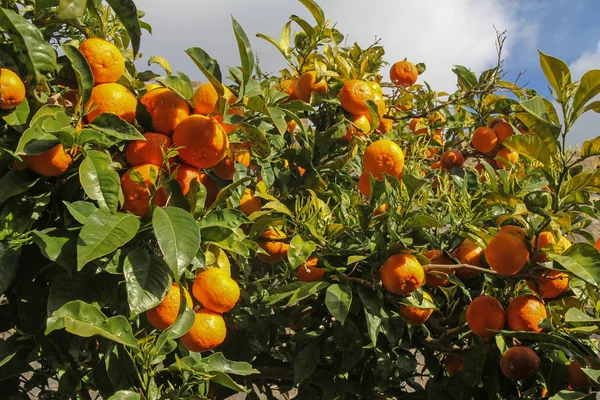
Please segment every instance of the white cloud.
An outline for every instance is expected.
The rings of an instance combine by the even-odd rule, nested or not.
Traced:
[[[320,4],[330,20],[337,21],[337,27],[346,34],[350,43],[355,41],[364,46],[371,44],[376,37],[381,39],[387,53],[386,60],[392,62],[406,58],[415,62],[426,62],[427,70],[423,78],[438,90],[454,90],[456,79],[451,70],[453,64],[464,65],[477,72],[494,66],[496,56],[494,28],[509,31],[505,56],[509,55],[511,47],[518,45],[534,46],[537,42],[537,29],[535,24],[521,22],[518,17],[519,6],[517,2],[462,0],[447,1],[437,0],[404,1],[396,0],[321,0]],[[239,64],[237,47],[231,26],[230,13],[238,20],[249,36],[254,50],[258,53],[263,70],[274,72],[286,66],[278,51],[269,44],[255,37],[255,33],[263,33],[278,38],[281,29],[290,14],[296,14],[312,22],[310,15],[299,2],[290,0],[203,0],[200,6],[198,0],[182,0],[171,2],[168,8],[162,3],[149,0],[138,0],[138,6],[147,13],[145,20],[153,26],[154,36],[145,35],[141,43],[145,59],[152,55],[162,55],[170,61],[174,69],[189,73],[194,80],[203,78],[182,50],[186,48],[198,45],[219,61],[221,67]]]
[[[593,51],[584,51],[581,56],[571,63],[570,67],[573,79],[580,79],[583,74],[589,70],[596,69],[600,68],[600,40]]]

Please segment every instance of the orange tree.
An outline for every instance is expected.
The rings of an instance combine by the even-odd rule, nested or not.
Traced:
[[[598,217],[599,169],[584,169],[582,161],[600,154],[600,139],[588,140],[577,153],[565,146],[570,129],[583,112],[599,112],[600,71],[590,71],[574,82],[564,61],[539,53],[553,99],[503,80],[501,52],[504,36],[498,35],[498,65],[477,76],[466,67],[456,66],[457,92],[437,93],[424,82],[425,65],[403,60],[387,67],[382,46],[347,45],[313,0],[300,0],[313,16],[313,23],[292,15],[278,39],[257,35],[273,44],[288,62],[288,68],[273,76],[260,70],[244,29],[232,19],[242,66],[230,67],[227,81],[219,64],[198,46],[185,50],[207,80],[195,90],[188,75],[172,71],[167,59],[154,55],[146,61],[163,69],[165,75],[136,70],[142,29],[151,30],[132,1],[3,0],[0,10],[0,208],[0,391],[5,397],[147,399],[170,398],[219,398],[250,389],[270,396],[296,388],[302,398],[594,398],[600,377],[597,347],[600,254],[588,228]]]

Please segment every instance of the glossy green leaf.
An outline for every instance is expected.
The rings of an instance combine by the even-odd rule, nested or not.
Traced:
[[[81,110],[83,106],[87,103],[90,98],[94,84],[94,78],[90,67],[87,61],[81,52],[75,47],[71,45],[63,45],[62,48],[65,54],[69,60],[77,77],[78,91],[79,96],[78,99],[77,109]],[[83,1],[85,9],[86,1]]]
[[[325,21],[325,16],[323,11],[321,8],[315,1],[311,0],[299,0],[309,11],[315,19],[318,25],[323,25]]]
[[[209,371],[218,371],[223,373],[240,375],[245,376],[253,374],[257,374],[260,372],[253,368],[251,364],[244,362],[231,361],[225,358],[225,357],[222,353],[218,352],[206,357],[199,361],[199,363],[203,363],[208,367]]]
[[[14,129],[18,132],[22,134],[28,127],[27,122],[30,112],[29,102],[25,98],[12,112],[8,114],[3,116],[2,118],[10,127]]]
[[[597,170],[585,170],[581,172],[574,176],[564,184],[561,188],[559,193],[561,197],[565,197],[576,191],[581,190],[590,190],[596,192],[600,192],[600,170],[596,169]]]
[[[135,315],[140,314],[158,305],[164,297],[171,286],[171,280],[168,267],[163,260],[156,256],[148,253],[145,249],[138,248],[130,252],[127,256],[123,265],[123,269],[127,290],[127,298],[130,310]]]
[[[86,223],[88,217],[99,209],[92,203],[84,201],[78,201],[71,203],[63,201],[69,212],[74,219],[78,222],[83,225]]]
[[[312,241],[306,241],[299,235],[295,235],[290,242],[290,246],[287,255],[289,261],[291,265],[292,269],[296,269],[308,259],[316,249],[317,245]]]
[[[66,230],[59,229],[47,232],[41,231],[32,231],[33,242],[39,247],[43,256],[70,270],[74,269],[75,265],[75,255],[77,235]]]
[[[271,153],[271,146],[265,135],[265,133],[255,126],[244,122],[239,126],[253,144],[252,152],[261,158],[267,158]]]
[[[56,17],[63,20],[81,18],[84,14],[86,8],[87,0],[60,0],[56,13]]]
[[[39,29],[17,13],[7,8],[0,8],[0,26],[4,31],[13,41],[21,56],[21,59],[27,67],[27,75],[22,77],[24,81],[28,81],[29,85],[34,88],[39,84],[47,81],[47,75],[54,72],[57,66],[56,50],[46,41]]]
[[[572,107],[575,113],[579,113],[582,112],[584,106],[593,98],[600,93],[600,70],[589,70],[582,77],[578,88],[574,95]]]
[[[217,210],[213,211],[208,214],[200,221],[198,225],[202,229],[213,227],[237,228],[241,225],[251,223],[251,222],[241,211],[232,209],[225,209],[221,210]]]
[[[137,8],[133,0],[106,0],[113,10],[127,31],[132,45],[134,56],[135,57],[139,51],[141,38],[141,28]]]
[[[112,158],[107,154],[97,150],[89,150],[84,161],[80,164],[79,173],[80,182],[83,188],[90,199],[97,201],[100,208],[110,213],[116,212],[119,200],[119,194],[121,189],[119,175],[112,167]]]
[[[10,198],[26,191],[33,187],[39,181],[39,175],[36,174],[29,170],[13,170],[4,174],[0,180],[0,205]]]
[[[558,95],[561,96],[565,86],[571,84],[571,74],[569,68],[565,62],[560,59],[547,55],[538,50],[540,58],[540,64],[547,80]]]
[[[309,378],[316,369],[320,356],[320,346],[318,340],[313,340],[299,352],[294,361],[294,365],[293,369],[294,373],[294,382],[299,383]]]
[[[476,75],[466,67],[458,65],[455,65],[452,71],[457,75],[458,81],[459,86],[463,89],[469,89],[478,84]]]
[[[167,75],[171,75],[172,73],[172,69],[170,63],[164,58],[160,56],[151,56],[148,61],[148,66],[153,65],[151,64],[156,64],[163,68],[167,74]]]
[[[266,305],[274,305],[288,298],[288,301],[286,307],[294,305],[300,301],[321,291],[329,287],[330,283],[322,281],[314,282],[303,282],[297,281],[279,288],[270,294]]]
[[[350,309],[352,301],[352,288],[348,285],[334,284],[329,286],[326,292],[325,303],[327,308],[331,315],[343,324]]]
[[[599,136],[595,138],[584,142],[582,146],[581,153],[582,160],[583,159],[593,156],[600,155],[600,136]]]
[[[145,140],[144,136],[132,125],[125,121],[115,114],[103,113],[94,119],[92,124],[86,126],[106,135],[122,140],[130,141],[131,140]]]
[[[209,56],[205,51],[197,47],[193,47],[186,50],[185,51],[195,64],[213,85],[220,96],[224,95],[224,89],[222,83],[222,77],[219,65],[217,61]]]
[[[155,80],[163,84],[163,85],[179,94],[182,97],[187,100],[191,99],[194,93],[191,85],[183,79],[177,76],[169,75],[155,78]]]
[[[120,390],[116,392],[112,395],[112,396],[107,399],[109,400],[140,400],[141,398],[140,394],[132,391],[126,390]]]
[[[18,267],[18,262],[21,252],[21,248],[15,249],[11,248],[9,244],[5,242],[0,242],[0,295],[3,295],[15,279]]]
[[[250,79],[254,71],[254,67],[255,63],[254,54],[249,40],[245,32],[236,20],[232,16],[232,22],[233,28],[238,45],[242,67],[242,70],[244,79],[243,83],[247,83]]]
[[[190,330],[195,321],[195,314],[193,310],[186,306],[185,307],[174,323],[161,333],[157,339],[155,347],[159,353],[159,354],[164,353],[167,348],[167,343],[182,336]]]
[[[158,244],[164,256],[165,261],[170,268],[175,279],[177,281],[194,258],[200,246],[200,232],[198,224],[188,212],[179,208],[171,207],[157,207],[153,213],[152,224]]]
[[[98,210],[88,217],[86,222],[79,234],[79,238],[77,244],[77,266],[79,270],[86,264],[91,261],[108,254],[127,243],[136,235],[140,225],[138,218],[132,214],[124,213],[117,213],[109,215],[102,211]]]
[[[556,262],[581,279],[595,286],[600,286],[600,252],[592,245],[585,243],[575,243],[564,252],[561,254],[550,254],[548,255],[550,259]]]
[[[78,300],[66,304],[58,310],[54,312],[47,322],[45,334],[47,335],[56,330],[63,329],[72,334],[83,337],[101,336],[107,339],[132,348],[138,348],[138,344],[133,334],[131,326],[125,317],[120,315],[108,318],[96,307]]]
[[[545,165],[549,165],[552,161],[551,160],[558,152],[551,153],[551,150],[557,150],[557,148],[549,149],[548,148],[539,136],[531,135],[513,135],[504,140],[504,146],[522,155],[540,162]]]

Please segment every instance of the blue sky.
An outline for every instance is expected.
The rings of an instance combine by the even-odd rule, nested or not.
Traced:
[[[507,32],[505,67],[508,79],[516,77],[519,72],[525,72],[521,82],[547,96],[546,82],[539,66],[537,49],[562,59],[571,66],[576,80],[588,69],[600,69],[600,25],[594,20],[600,13],[600,4],[595,0],[451,0],[319,0],[329,20],[337,21],[338,27],[347,37],[349,42],[356,41],[365,46],[371,44],[376,37],[381,39],[386,51],[386,60],[392,62],[405,58],[427,64],[427,72],[421,77],[438,90],[452,91],[455,87],[455,76],[450,72],[453,64],[462,64],[478,72],[493,66],[495,59],[495,29]],[[169,60],[174,70],[181,70],[197,81],[205,79],[182,50],[195,46],[201,47],[220,62],[221,67],[239,64],[237,49],[231,26],[232,14],[244,28],[250,38],[263,70],[275,72],[285,66],[277,50],[261,39],[255,37],[255,33],[262,33],[278,38],[282,27],[290,14],[296,14],[312,22],[311,17],[299,2],[291,0],[174,0],[169,5],[151,0],[137,0],[138,7],[146,13],[145,21],[153,26],[154,35],[145,34],[142,39],[142,52],[145,60],[154,55],[160,55]],[[571,146],[600,135],[600,115],[590,114],[584,116],[574,127],[569,140]]]

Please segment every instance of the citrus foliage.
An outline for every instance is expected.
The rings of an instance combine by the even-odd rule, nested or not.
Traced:
[[[578,154],[565,147],[570,128],[584,112],[599,112],[600,71],[590,71],[575,83],[563,61],[540,53],[540,64],[552,90],[553,100],[503,80],[501,63],[477,76],[466,67],[456,65],[457,92],[438,93],[426,84],[426,66],[405,60],[387,66],[382,46],[349,45],[312,0],[301,0],[315,19],[312,23],[293,15],[284,26],[280,41],[260,34],[279,50],[290,66],[275,76],[261,72],[244,29],[232,19],[242,66],[225,69],[198,46],[185,50],[207,80],[196,91],[189,76],[173,70],[166,59],[155,55],[146,60],[163,68],[165,75],[135,69],[142,30],[151,31],[132,1],[4,1],[0,12],[0,131],[2,135],[0,159],[0,309],[3,337],[0,343],[0,392],[7,396],[30,392],[42,398],[89,397],[91,391],[111,399],[212,397],[221,398],[238,391],[284,391],[296,385],[302,398],[539,398],[572,399],[593,396],[600,382],[594,333],[598,333],[600,257],[588,228],[599,216],[600,170],[583,170],[580,161],[600,154],[599,138],[585,143]]]

